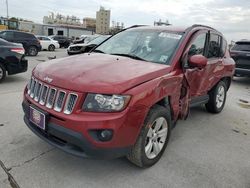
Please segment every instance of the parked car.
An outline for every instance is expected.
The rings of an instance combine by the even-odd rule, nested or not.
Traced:
[[[25,50],[25,53],[31,56],[36,56],[41,49],[41,45],[39,41],[33,34],[24,32],[8,30],[6,30],[0,32],[0,38],[2,38],[10,42],[19,43],[21,43],[23,46]]]
[[[25,114],[24,121],[33,132],[48,143],[69,153],[82,157],[111,158],[126,156],[133,163],[140,167],[148,167],[156,163],[161,157],[168,143],[172,127],[176,124],[178,119],[187,119],[190,107],[204,104],[208,112],[219,113],[223,110],[234,71],[235,63],[228,53],[226,40],[220,32],[210,27],[197,25],[187,28],[180,29],[172,26],[160,27],[152,27],[146,26],[129,28],[113,36],[99,46],[91,53],[54,60],[40,64],[33,70],[31,79],[24,91],[23,109]]]
[[[87,43],[100,36],[101,35],[94,34],[96,35],[82,35],[80,38],[80,39],[75,40],[71,43],[74,44],[78,44]]]
[[[60,48],[60,46],[58,42],[59,41],[54,40],[49,37],[43,36],[36,36],[40,41],[42,48],[42,50],[56,51],[54,50]]]
[[[53,35],[55,36],[50,36],[50,38],[56,41],[58,41],[58,42],[60,46],[61,49],[63,47],[66,48],[70,45],[71,41],[72,40],[67,37],[60,35]]]
[[[23,48],[22,44],[18,44],[9,42],[3,39],[0,39],[0,82],[4,80],[8,72],[8,75],[12,75],[20,73],[27,71],[27,67],[28,67],[27,61],[24,56],[25,52],[24,48]]]
[[[235,61],[236,63],[235,76],[240,76],[238,77],[245,76],[250,76],[250,41],[246,40],[242,40],[235,43],[235,45],[231,48],[230,52],[231,56]]]
[[[84,53],[91,51],[93,48],[97,46],[110,37],[110,35],[103,35],[101,36],[100,36],[94,39],[87,43],[75,44],[70,45],[67,50],[68,55],[70,55]]]

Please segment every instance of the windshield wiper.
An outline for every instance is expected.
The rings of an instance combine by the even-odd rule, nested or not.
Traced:
[[[122,56],[127,57],[138,60],[146,61],[148,61],[140,57],[133,54],[127,54],[117,53],[113,53],[115,54],[110,54],[113,55]]]
[[[98,51],[97,49],[90,52],[101,53],[105,53],[103,51],[99,50]]]

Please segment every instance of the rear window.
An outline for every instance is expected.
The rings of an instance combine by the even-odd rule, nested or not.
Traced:
[[[2,39],[0,39],[0,46],[4,46],[8,44],[8,42],[6,40]]]
[[[35,36],[31,35],[33,34],[26,33],[16,32],[15,35],[16,38],[21,39],[35,39]]]
[[[243,43],[236,43],[232,48],[232,50],[239,51],[250,51],[250,43],[246,43],[242,42]]]

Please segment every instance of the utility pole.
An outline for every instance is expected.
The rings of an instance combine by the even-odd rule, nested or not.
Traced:
[[[6,0],[6,4],[7,14],[7,19],[9,19],[9,15],[8,4],[8,0]]]
[[[6,4],[7,16],[7,24],[9,30],[9,13],[8,4],[8,0],[6,0]]]

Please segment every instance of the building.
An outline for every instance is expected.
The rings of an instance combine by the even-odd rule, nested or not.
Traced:
[[[124,23],[123,22],[119,23],[121,22],[112,21],[112,25],[110,29],[109,34],[113,35],[119,32],[125,28]]]
[[[95,33],[92,30],[86,29],[81,26],[67,25],[59,24],[61,25],[55,24],[43,24],[35,23],[31,22],[19,21],[19,30],[32,33],[36,35],[43,35],[47,36],[54,35],[61,35],[66,36],[70,38],[75,37],[73,38],[79,37],[82,35],[91,35]]]
[[[70,16],[66,15],[68,16],[63,15],[56,13],[58,14],[54,14],[52,11],[49,16],[44,16],[43,21],[44,24],[60,24],[75,25],[80,26],[82,25],[80,21],[80,18],[78,18],[75,16]]]
[[[90,18],[87,17],[83,18],[83,27],[89,29],[93,30],[95,33],[96,29],[96,19],[94,18]]]
[[[105,10],[104,7],[100,7],[100,10],[96,12],[96,33],[99,34],[107,34],[109,33],[110,25],[110,10]]]

